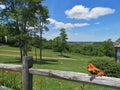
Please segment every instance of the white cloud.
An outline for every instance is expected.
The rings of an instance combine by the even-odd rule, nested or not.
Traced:
[[[44,32],[43,37],[46,38],[48,40],[53,39],[58,36],[59,36],[59,32],[53,32],[49,31],[45,33]]]
[[[47,19],[49,20],[51,24],[53,24],[57,22],[57,21],[51,18]]]
[[[93,24],[100,24],[100,22],[96,22]]]
[[[91,24],[85,23],[77,23],[73,25],[76,27],[82,27],[90,25]]]
[[[76,24],[69,23],[65,23],[57,21],[51,18],[47,19],[51,22],[50,23],[55,25],[54,29],[55,28],[56,29],[63,28],[68,29],[76,27],[83,27],[91,25],[87,23],[74,23]]]
[[[5,5],[0,5],[1,10],[2,9],[5,9]]]
[[[56,29],[63,28],[67,29],[68,28],[73,28],[74,27],[73,24],[70,23],[66,23],[66,24],[62,22],[57,22],[56,21],[55,26]]]
[[[77,5],[75,6],[71,9],[70,10],[66,10],[65,13],[69,18],[80,19],[88,20],[93,19],[95,19],[101,16],[104,16],[110,14],[112,14],[116,11],[114,9],[102,7],[96,7],[91,9],[83,6],[84,5]]]
[[[75,32],[76,33],[66,32],[67,33],[68,41],[85,41],[94,40],[90,37],[92,36],[82,34]],[[59,36],[59,32],[60,34],[59,30],[55,32],[51,31],[49,31],[43,34],[43,37],[47,39],[48,40],[53,39],[58,36]]]
[[[92,40],[91,37],[91,36],[83,34],[77,33],[78,32],[74,33],[69,32],[67,33],[68,37],[68,41],[87,41]]]

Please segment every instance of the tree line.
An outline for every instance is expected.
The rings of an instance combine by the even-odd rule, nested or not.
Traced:
[[[79,53],[84,55],[95,56],[105,56],[114,57],[115,53],[115,50],[113,42],[112,43],[111,39],[109,39],[107,40],[102,42],[98,42],[86,43],[80,43],[82,44],[78,43],[71,43],[69,46],[69,51],[72,52]]]
[[[61,30],[60,28],[60,32],[59,36],[56,37],[52,40],[48,40],[44,38],[42,38],[43,45],[41,46],[43,46],[42,49],[50,49],[56,52],[60,52],[62,56],[64,52],[65,53],[69,52],[73,53],[78,53],[83,55],[94,56],[105,56],[114,57],[115,53],[115,51],[113,43],[111,39],[105,40],[107,41],[99,42],[91,42],[87,43],[73,42],[67,42],[67,38],[68,40],[66,32],[64,28],[62,28]],[[34,49],[39,48],[40,44],[40,39],[39,35],[34,34],[36,35],[32,36],[34,35],[30,35],[29,34],[28,39],[32,40],[28,43],[28,50],[32,49],[31,48],[31,46],[35,47],[36,48]],[[8,38],[8,40],[7,44],[10,44],[8,45],[19,47],[19,42],[17,37],[13,35],[14,36],[10,36],[10,38]],[[5,36],[8,33],[8,36],[11,35],[10,32],[6,32],[8,31],[2,29],[1,31],[0,29],[0,32],[6,33]],[[0,39],[2,36],[3,40],[1,38],[0,41],[5,42],[4,38],[4,34],[2,34],[1,36],[0,34]]]
[[[93,56],[105,56],[114,57],[115,55],[115,50],[113,42],[112,43],[111,39],[108,39],[108,40],[101,42],[96,42],[86,43],[82,43],[78,42],[80,43],[76,42],[67,42],[65,46],[63,47],[65,48],[64,51],[65,53],[70,52],[68,53],[72,52],[70,53],[76,53],[84,55]],[[61,51],[59,39],[58,37],[52,40],[44,41],[45,43],[44,48],[49,49],[53,49],[51,50],[59,52]]]
[[[108,39],[108,40],[101,42],[91,42],[87,43],[75,42],[66,42],[65,40],[65,45],[63,44],[64,45],[60,45],[62,44],[60,40],[61,40],[59,36],[53,39],[54,40],[49,40],[43,39],[43,48],[46,49],[52,49],[54,51],[62,53],[61,52],[61,51],[65,53],[69,52],[70,53],[76,53],[84,55],[93,56],[103,56],[114,57],[115,55],[114,41],[113,43],[111,39]],[[62,50],[61,48],[63,47],[64,49]]]

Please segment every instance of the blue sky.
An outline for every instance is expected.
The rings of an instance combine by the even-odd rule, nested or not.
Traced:
[[[65,28],[68,36],[68,41],[90,41],[102,41],[106,40],[110,38],[113,41],[117,40],[120,36],[120,0],[46,0],[42,3],[49,8],[49,17],[50,15],[49,21],[50,19],[50,24],[48,25],[49,29],[49,31],[44,33],[43,37],[47,39],[52,39],[58,36],[61,28]],[[4,9],[5,7],[4,5],[0,5],[0,9]]]
[[[110,38],[114,41],[120,37],[120,6],[119,8],[120,0],[46,0],[42,3],[47,6],[48,6],[49,10],[49,14],[50,18],[48,19],[52,22],[47,26],[49,27],[49,31],[48,32],[44,32],[44,38],[51,39],[52,39],[59,35],[60,31],[61,28],[65,28],[68,36],[68,41],[102,41],[106,40]]]

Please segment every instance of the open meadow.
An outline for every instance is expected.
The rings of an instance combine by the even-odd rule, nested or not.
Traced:
[[[51,50],[43,50],[43,59],[44,63],[39,63],[39,49],[37,49],[37,61],[35,55],[34,48],[31,49],[33,50],[29,52],[29,56],[33,56],[34,58],[34,68],[46,69],[57,70],[72,71],[76,72],[89,73],[87,70],[87,64],[92,60],[103,59],[107,59],[114,60],[114,58],[104,57],[102,57],[86,56],[74,53],[64,53],[64,56],[61,56],[60,53],[56,52],[54,52]],[[33,79],[34,85],[33,90],[114,90],[114,89],[98,86],[92,85],[85,83],[80,83],[68,81],[56,79],[40,76],[34,75],[34,81]],[[20,60],[19,56],[20,58],[19,52],[19,48],[12,47],[6,46],[4,47],[0,47],[0,63],[6,63],[21,64]],[[19,74],[19,78],[21,78],[21,76],[18,72],[17,74]],[[21,90],[21,88],[19,84],[20,89],[19,87],[18,90]],[[18,82],[20,82],[19,79]],[[0,79],[2,78],[1,76]]]

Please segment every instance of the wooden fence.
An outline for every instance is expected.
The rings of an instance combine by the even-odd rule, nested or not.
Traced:
[[[33,64],[33,58],[31,56],[27,57],[29,56],[25,56],[24,58],[23,56],[23,61],[22,65],[6,64],[0,64],[0,69],[6,70],[10,70],[18,72],[21,72],[22,73],[23,83],[22,85],[23,89],[24,90],[32,90],[33,80],[32,81],[33,77],[34,74],[44,76],[55,78],[67,80],[71,81],[80,82],[93,84],[103,86],[114,88],[118,89],[119,90],[120,90],[120,78],[107,77],[103,76],[90,75],[82,73],[72,72],[63,71],[55,70],[39,69],[32,68]]]

